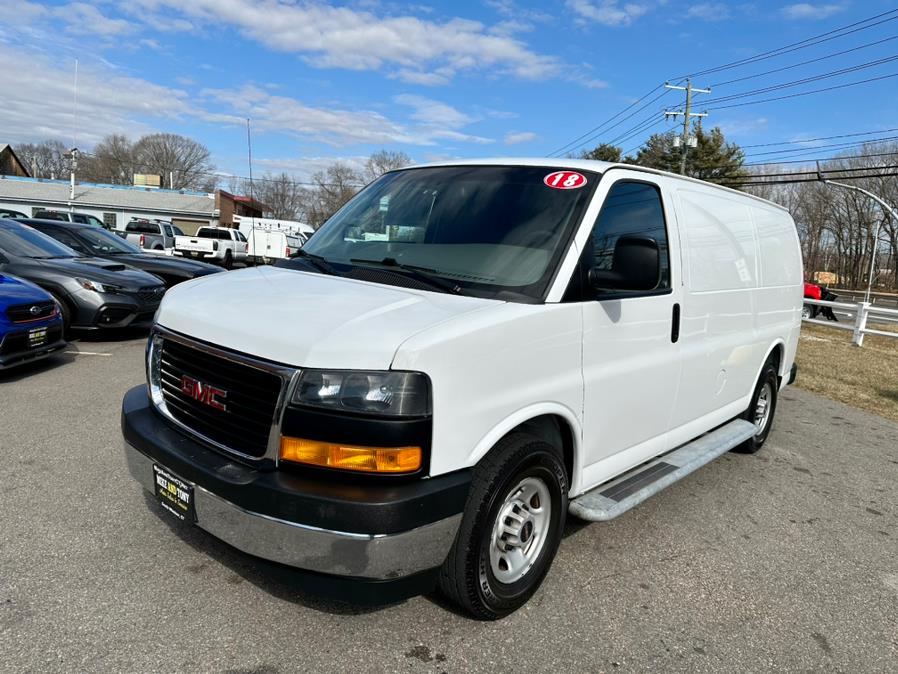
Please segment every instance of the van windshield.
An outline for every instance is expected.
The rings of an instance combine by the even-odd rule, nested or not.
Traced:
[[[598,183],[598,174],[582,171],[574,181],[578,187],[562,189],[549,178],[562,169],[547,167],[493,166],[453,166],[401,170],[386,174],[362,191],[337,213],[305,244],[303,250],[333,265],[346,265],[350,267],[413,268],[440,278],[467,294],[485,297],[520,295],[541,300]]]

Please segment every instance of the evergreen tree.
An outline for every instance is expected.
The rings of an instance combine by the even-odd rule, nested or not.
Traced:
[[[698,126],[693,129],[693,133],[697,140],[697,146],[688,148],[686,163],[686,175],[712,182],[733,182],[743,178],[748,174],[744,168],[744,154],[737,144],[726,142],[722,131],[716,127],[708,133]],[[678,134],[672,131],[664,134],[652,135],[635,157],[627,157],[626,162],[672,172],[679,173],[683,147],[674,147],[674,140]]]
[[[583,150],[579,156],[580,159],[607,161],[608,162],[621,162],[622,156],[622,148],[605,143],[603,143],[590,150]]]

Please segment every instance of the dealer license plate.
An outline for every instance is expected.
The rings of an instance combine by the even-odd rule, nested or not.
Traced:
[[[28,331],[28,342],[29,348],[37,348],[44,345],[47,341],[47,328],[35,328]]]
[[[155,494],[162,507],[180,520],[195,522],[194,495],[194,490],[193,486],[160,466],[153,464]]]

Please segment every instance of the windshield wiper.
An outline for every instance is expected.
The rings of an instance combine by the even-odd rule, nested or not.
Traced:
[[[435,269],[402,263],[391,257],[386,257],[379,260],[362,259],[354,258],[349,261],[353,263],[370,264],[393,268],[401,271],[414,278],[431,286],[452,294],[461,294],[462,290],[460,286],[444,279],[437,274]]]
[[[291,259],[299,257],[306,259],[314,266],[325,273],[336,276],[339,275],[325,257],[308,252],[301,248],[294,253],[290,255]]]

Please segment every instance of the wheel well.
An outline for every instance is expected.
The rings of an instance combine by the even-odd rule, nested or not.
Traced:
[[[781,371],[782,360],[784,352],[782,344],[777,344],[770,353],[768,360],[772,362],[775,368],[778,378],[781,379],[782,377],[780,373]]]
[[[526,432],[536,436],[561,450],[569,487],[572,483],[574,475],[574,440],[572,430],[566,419],[554,414],[545,414],[528,420],[524,422],[510,432],[521,431]]]

